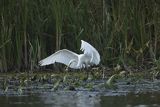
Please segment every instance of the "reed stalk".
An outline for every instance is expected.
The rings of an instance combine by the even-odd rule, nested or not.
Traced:
[[[80,48],[80,40],[82,39],[87,41],[90,43],[100,52],[102,61],[100,62],[104,65],[110,66],[118,64],[139,65],[143,65],[147,60],[151,59],[153,62],[159,59],[160,55],[160,10],[160,4],[158,0],[91,0],[93,1],[85,0],[47,0],[49,1],[41,0],[37,0],[33,1],[25,0],[20,1],[18,0],[1,0],[0,3],[0,72],[5,72],[14,70],[18,71],[29,70],[34,70],[39,68],[38,63],[39,60],[51,54],[57,50],[64,48],[68,48],[69,49],[80,53],[79,46]]]

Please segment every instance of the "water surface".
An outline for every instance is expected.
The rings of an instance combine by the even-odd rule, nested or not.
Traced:
[[[122,95],[106,96],[105,94],[96,92],[45,92],[47,93],[36,94],[24,95],[14,96],[16,95],[12,95],[6,96],[8,95],[2,96],[0,96],[0,102],[1,102],[0,106],[3,107],[160,107],[160,96],[159,92],[153,93],[138,93],[140,94],[130,93]]]

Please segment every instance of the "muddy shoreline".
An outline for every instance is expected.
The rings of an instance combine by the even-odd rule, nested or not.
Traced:
[[[100,95],[109,96],[121,95],[125,95],[129,93],[136,93],[134,94],[141,93],[155,93],[153,92],[159,93],[160,91],[160,80],[151,78],[147,78],[150,76],[146,76],[147,74],[142,73],[126,74],[125,72],[121,72],[117,74],[110,74],[104,77],[99,73],[95,71],[86,75],[86,72],[62,72],[58,73],[52,72],[42,72],[22,73],[1,73],[0,76],[0,96],[7,95],[22,95],[33,94],[51,92],[57,93],[60,92],[81,92],[96,93]]]

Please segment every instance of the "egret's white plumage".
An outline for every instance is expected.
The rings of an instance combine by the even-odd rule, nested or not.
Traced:
[[[93,46],[86,42],[82,40],[81,41],[81,46],[80,50],[81,50],[85,53],[83,54],[88,54],[86,55],[91,56],[90,64],[91,63],[92,63],[96,65],[98,65],[100,61],[100,56],[98,52]]]
[[[48,57],[44,59],[39,62],[40,66],[42,66],[52,64],[56,62],[62,63],[70,67],[71,68],[75,69],[79,69],[84,67],[88,67],[92,65],[98,65],[100,62],[100,56],[98,52],[93,46],[86,42],[82,40],[81,41],[81,50],[85,53],[81,54],[78,54],[73,52],[66,49],[63,49],[56,52]]]

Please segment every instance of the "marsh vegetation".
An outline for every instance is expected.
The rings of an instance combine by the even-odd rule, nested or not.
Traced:
[[[88,91],[89,92],[103,92],[107,95],[119,95],[133,92],[134,94],[140,92],[159,92],[160,64],[160,2],[157,0],[36,0],[32,1],[26,0],[0,0],[0,77],[0,95],[22,95],[36,93],[65,91],[82,92]],[[101,56],[101,64],[87,72],[83,70],[74,72],[74,70],[65,71],[65,66],[56,64],[45,67],[41,67],[38,65],[38,61],[60,49],[66,48],[77,53],[82,52],[79,50],[80,44],[80,40],[85,40],[94,46],[99,52]],[[159,102],[155,101],[157,105]]]
[[[79,47],[81,39],[85,40],[93,44],[96,49],[100,52],[101,56],[101,63],[105,66],[114,67],[118,64],[125,67],[136,67],[149,68],[156,67],[159,69],[160,44],[159,46],[160,38],[160,4],[158,0],[135,0],[137,1],[129,0],[125,1],[115,0],[100,0],[102,1],[95,0],[91,1],[87,0],[82,0],[78,1],[74,0],[65,0],[61,1],[57,0],[50,0],[46,1],[42,0],[31,1],[25,0],[20,1],[14,0],[1,0],[0,3],[0,51],[0,71],[3,72],[12,71],[35,70],[40,69],[37,62],[41,59],[53,53],[57,50],[65,48],[76,51],[76,52],[80,52]]]

